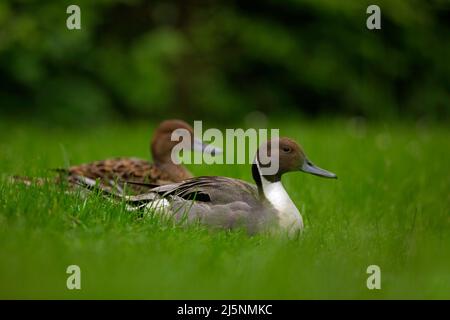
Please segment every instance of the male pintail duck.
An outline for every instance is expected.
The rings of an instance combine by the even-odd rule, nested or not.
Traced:
[[[153,157],[153,164],[146,160],[135,158],[115,158],[98,161],[90,163],[72,166],[67,169],[57,170],[68,175],[69,182],[73,183],[77,182],[78,177],[84,177],[96,180],[100,180],[103,184],[113,184],[116,186],[123,187],[122,181],[129,181],[141,183],[148,183],[154,185],[160,185],[182,181],[192,177],[192,175],[183,165],[173,163],[171,156],[172,150],[180,141],[171,141],[171,136],[174,131],[178,129],[184,129],[188,131],[193,139],[190,144],[193,151],[212,153],[213,154],[222,152],[219,148],[205,145],[199,139],[195,138],[193,128],[185,122],[180,120],[166,120],[159,125],[154,134],[151,144],[151,153]],[[143,187],[136,184],[128,184],[127,188],[135,192],[142,192]],[[148,190],[148,187],[143,189]]]
[[[252,174],[257,186],[241,180],[217,176],[205,176],[192,178],[182,182],[157,187],[142,195],[124,197],[131,209],[149,209],[153,212],[172,215],[176,220],[185,219],[189,222],[199,221],[210,226],[230,229],[243,227],[251,234],[265,230],[270,231],[274,229],[283,230],[292,235],[303,229],[302,216],[288,195],[281,182],[281,178],[284,173],[295,171],[300,171],[327,178],[338,178],[335,174],[318,167],[309,161],[301,147],[294,141],[288,138],[279,138],[278,143],[279,165],[274,174],[266,175],[262,171],[263,166],[259,156],[270,150],[274,140],[270,140],[260,146],[252,166]]]

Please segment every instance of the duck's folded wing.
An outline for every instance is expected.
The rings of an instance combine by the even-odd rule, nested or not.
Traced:
[[[164,197],[171,196],[176,196],[188,200],[195,200],[203,202],[212,202],[216,204],[224,204],[236,201],[248,201],[249,199],[253,200],[257,195],[257,188],[253,185],[241,180],[224,177],[210,176],[203,176],[190,179],[177,183],[162,186],[152,189],[151,192],[155,192]]]

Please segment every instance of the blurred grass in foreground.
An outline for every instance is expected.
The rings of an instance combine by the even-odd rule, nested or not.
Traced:
[[[81,196],[65,194],[60,186],[25,187],[0,181],[0,298],[286,298],[450,298],[450,211],[449,131],[447,127],[409,124],[366,124],[356,121],[335,120],[310,123],[293,121],[273,123],[272,127],[281,127],[281,135],[293,137],[302,144],[313,162],[338,174],[338,181],[330,181],[300,173],[287,175],[283,182],[302,213],[306,223],[306,229],[301,239],[289,241],[261,236],[249,237],[239,232],[211,232],[198,226],[183,228],[174,227],[154,219],[144,219],[94,195],[85,200]],[[145,124],[104,126],[81,131],[43,128],[3,123],[0,141],[0,172],[6,174],[51,175],[46,169],[119,155],[148,157],[148,142],[153,128]],[[251,180],[250,165],[191,166],[195,175],[224,175]],[[76,264],[81,267],[82,288],[79,292],[66,290],[66,266]],[[366,267],[372,264],[380,265],[382,274],[382,289],[370,291],[366,288]]]

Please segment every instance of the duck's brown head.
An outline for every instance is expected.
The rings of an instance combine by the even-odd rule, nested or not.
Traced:
[[[291,139],[284,137],[270,140],[262,144],[258,150],[256,161],[259,168],[259,175],[264,177],[267,181],[272,182],[280,181],[281,177],[284,173],[295,171],[301,171],[322,177],[329,178],[337,178],[336,174],[320,168],[313,164],[307,157],[301,146]],[[255,170],[253,175],[256,181]]]
[[[162,121],[155,131],[151,144],[151,152],[155,163],[171,163],[171,157],[172,149],[181,142],[180,141],[172,138],[172,135],[176,130],[181,129],[190,136],[189,148],[194,151],[211,153],[212,154],[216,154],[222,151],[218,148],[206,145],[200,140],[194,136],[194,129],[187,123],[181,120],[175,119]]]

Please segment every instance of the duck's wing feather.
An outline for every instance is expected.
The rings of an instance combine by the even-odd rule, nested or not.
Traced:
[[[192,178],[179,183],[165,185],[152,189],[151,192],[155,192],[164,197],[171,196],[176,196],[188,200],[195,200],[203,202],[209,202],[220,205],[240,201],[251,203],[258,200],[257,190],[256,186],[242,180],[225,177],[213,176],[203,176],[201,177]]]

